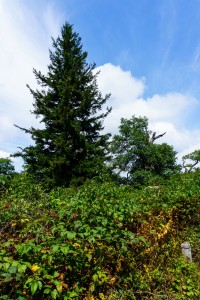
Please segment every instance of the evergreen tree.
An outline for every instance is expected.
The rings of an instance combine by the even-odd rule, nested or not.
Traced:
[[[30,134],[34,142],[34,146],[29,146],[16,153],[15,156],[20,156],[24,159],[26,171],[34,176],[37,180],[47,182],[52,186],[69,185],[71,181],[75,180],[80,182],[95,175],[103,167],[106,157],[106,147],[109,134],[100,134],[103,128],[103,121],[111,109],[108,108],[102,113],[102,107],[109,98],[109,94],[103,97],[98,89],[95,77],[99,74],[94,75],[95,64],[87,64],[87,53],[82,48],[81,39],[78,34],[73,31],[72,25],[65,23],[61,31],[61,36],[54,40],[53,38],[53,51],[50,51],[50,63],[48,67],[48,72],[46,76],[39,71],[33,70],[33,72],[41,89],[33,90],[28,86],[34,99],[34,109],[32,113],[36,116],[40,118],[40,122],[44,125],[44,129],[37,129],[32,127],[27,129],[17,126],[19,128]]]

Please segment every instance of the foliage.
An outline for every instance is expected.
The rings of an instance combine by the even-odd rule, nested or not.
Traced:
[[[183,159],[183,168],[184,168],[186,172],[190,172],[196,169],[198,167],[194,167],[200,162],[200,150],[196,150],[194,151],[184,156],[183,155],[182,161]]]
[[[114,136],[108,148],[109,134],[100,134],[103,128],[103,121],[111,109],[102,110],[110,95],[102,96],[98,89],[94,72],[95,66],[87,63],[87,53],[83,51],[80,37],[73,31],[73,27],[67,23],[62,28],[60,37],[53,41],[53,51],[50,51],[50,62],[47,75],[43,75],[34,69],[34,73],[41,90],[33,90],[28,87],[35,100],[33,113],[44,126],[39,129],[33,128],[27,129],[16,126],[32,136],[34,145],[23,148],[14,156],[23,156],[26,172],[17,175],[9,159],[0,159],[0,299],[30,300],[35,299],[91,300],[144,299],[163,299],[198,300],[200,296],[199,284],[200,278],[199,233],[200,209],[200,173],[198,169],[190,173],[200,160],[199,150],[185,156],[183,160],[191,159],[195,163],[184,165],[187,172],[183,174],[178,173],[179,167],[176,163],[176,154],[172,147],[166,144],[154,144],[154,140],[163,135],[155,136],[148,128],[148,119],[134,116],[130,119],[121,119],[119,134]],[[181,253],[181,244],[187,240],[192,246],[193,262],[188,261]]]
[[[1,198],[0,222],[0,289],[1,299],[66,299],[110,300],[119,299],[165,299],[198,300],[200,295],[199,286],[200,275],[199,268],[199,221],[200,175],[198,171],[190,174],[186,173],[174,176],[163,185],[137,190],[130,186],[117,186],[111,182],[103,182],[102,178],[86,182],[83,186],[76,188],[59,188],[47,193],[41,185],[32,184],[29,176],[25,173],[15,176],[10,187]],[[193,263],[189,262],[182,257],[180,244],[186,240],[191,244],[193,255]]]
[[[15,169],[10,159],[8,158],[0,158],[0,191],[5,190],[5,188],[7,188],[10,183],[10,181],[15,172]]]
[[[73,181],[79,184],[87,178],[91,178],[96,175],[101,170],[107,155],[107,146],[108,134],[100,134],[103,128],[103,120],[111,110],[107,108],[104,112],[101,111],[109,96],[108,94],[103,98],[97,87],[96,79],[97,75],[94,74],[95,64],[91,65],[87,63],[87,54],[82,48],[81,40],[78,34],[74,32],[72,26],[66,23],[62,28],[60,37],[53,41],[53,51],[50,51],[50,63],[47,75],[42,75],[40,71],[33,71],[41,90],[33,90],[28,86],[31,93],[34,99],[34,109],[32,113],[38,118],[43,125],[43,129],[37,129],[32,127],[28,129],[17,127],[30,134],[35,144],[20,150],[15,156],[20,156],[24,159],[26,172],[30,174],[39,182],[46,182],[50,186],[58,186],[62,185],[67,186]]]
[[[148,128],[148,119],[145,117],[136,117],[134,116],[130,119],[121,118],[121,124],[119,127],[119,134],[114,136],[111,145],[111,151],[114,157],[112,162],[112,166],[118,174],[126,174],[126,179],[122,180],[127,183],[135,183],[144,184],[156,176],[162,178],[166,178],[170,175],[176,172],[179,168],[176,164],[176,153],[173,148],[165,143],[161,144],[153,144],[150,140],[151,131]]]
[[[13,165],[12,164],[11,160],[8,158],[0,158],[0,176],[5,175],[11,175],[13,174],[15,170]]]

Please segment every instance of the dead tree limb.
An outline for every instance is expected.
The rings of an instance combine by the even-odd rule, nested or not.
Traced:
[[[165,135],[167,133],[165,132],[162,134],[156,136],[156,132],[153,132],[152,136],[149,138],[149,142],[152,143],[154,143],[155,140]]]

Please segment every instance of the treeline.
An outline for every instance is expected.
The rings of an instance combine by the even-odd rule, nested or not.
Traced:
[[[154,143],[156,136],[149,130],[147,117],[134,117],[130,119],[122,119],[118,134],[112,137],[110,133],[103,134],[103,122],[112,109],[105,106],[109,101],[110,94],[103,97],[97,86],[97,73],[95,73],[95,64],[87,63],[87,53],[83,49],[79,35],[73,31],[73,27],[67,23],[62,28],[60,37],[53,39],[52,51],[50,49],[50,61],[47,74],[43,75],[40,71],[33,70],[39,88],[35,90],[28,86],[34,100],[32,113],[39,119],[42,125],[42,129],[32,127],[28,129],[15,125],[26,133],[31,135],[34,144],[21,149],[13,156],[21,156],[24,161],[24,170],[37,182],[42,182],[48,187],[79,185],[89,179],[101,174],[109,176],[120,184],[144,184],[155,181],[155,183],[167,178],[180,170],[180,166],[176,164],[176,153],[173,148],[165,143],[159,145]]]

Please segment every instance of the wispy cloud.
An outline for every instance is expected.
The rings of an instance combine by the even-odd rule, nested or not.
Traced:
[[[200,44],[198,45],[197,45],[196,49],[195,49],[192,61],[190,67],[190,71],[199,72],[200,72]]]
[[[55,38],[56,37],[59,35],[61,26],[62,26],[64,21],[66,18],[66,14],[57,10],[57,2],[55,1],[51,1],[53,2],[48,2],[46,6],[43,14],[43,18],[46,29],[46,30],[51,36]],[[49,38],[48,40],[50,40]]]
[[[160,36],[162,40],[161,42],[160,40],[160,45],[162,45],[162,50],[161,48],[162,54],[162,59],[161,68],[165,66],[168,62],[170,54],[171,48],[173,44],[175,38],[175,34],[177,26],[177,18],[176,8],[175,4],[173,0],[170,0],[166,2],[164,0],[160,6],[160,18],[159,22]]]

